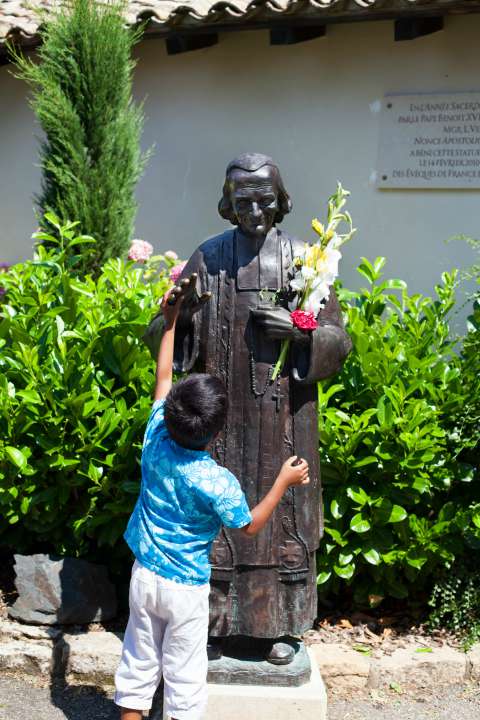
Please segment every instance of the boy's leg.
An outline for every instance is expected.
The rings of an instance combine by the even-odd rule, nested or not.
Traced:
[[[207,700],[207,677],[208,665],[207,650],[209,607],[209,587],[186,588],[179,590],[161,589],[165,597],[164,603],[170,610],[169,618],[164,637],[162,651],[164,687],[164,713],[172,720],[200,720],[205,712]]]
[[[150,709],[155,691],[160,682],[162,667],[161,647],[166,623],[157,615],[157,602],[156,576],[148,570],[136,563],[133,569],[129,596],[130,614],[123,644],[121,661],[115,676],[115,703],[122,708],[121,715],[122,720],[141,720],[143,711]]]
[[[127,708],[121,708],[121,720],[142,720],[143,716],[142,711],[126,709]]]

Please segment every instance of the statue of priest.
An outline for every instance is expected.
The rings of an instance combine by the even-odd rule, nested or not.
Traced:
[[[176,371],[206,372],[223,378],[228,393],[229,407],[226,426],[211,448],[212,456],[238,478],[251,507],[267,493],[286,458],[295,454],[309,461],[311,484],[290,489],[266,529],[252,540],[237,531],[222,529],[211,550],[210,637],[215,638],[238,636],[261,639],[268,660],[277,664],[288,664],[295,655],[287,637],[300,634],[312,626],[317,610],[315,553],[323,532],[318,442],[317,381],[338,372],[352,345],[344,329],[337,299],[332,288],[327,304],[318,315],[317,328],[308,334],[294,327],[287,308],[265,304],[265,290],[275,292],[286,286],[287,274],[294,257],[302,253],[303,244],[277,228],[292,206],[277,165],[267,155],[245,153],[228,164],[219,211],[234,227],[204,242],[193,254],[183,272],[182,278],[197,274],[197,289],[183,305],[177,328],[175,361]],[[278,379],[271,381],[283,338],[292,339],[290,355]],[[153,337],[158,320],[154,320],[146,336]]]

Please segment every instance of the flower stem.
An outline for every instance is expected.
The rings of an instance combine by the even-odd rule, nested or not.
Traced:
[[[290,344],[290,339],[284,339],[282,343],[280,354],[274,369],[272,376],[272,382],[276,380],[277,377],[282,370],[286,360]]]

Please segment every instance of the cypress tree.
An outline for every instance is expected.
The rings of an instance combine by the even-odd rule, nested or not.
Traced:
[[[135,188],[147,158],[140,150],[140,140],[143,124],[143,108],[132,100],[132,78],[135,65],[131,51],[141,36],[141,29],[127,29],[123,13],[124,4],[117,1],[100,3],[93,0],[70,0],[45,22],[40,33],[42,42],[38,52],[38,61],[33,61],[12,50],[17,69],[16,74],[28,83],[32,89],[31,104],[44,132],[40,150],[42,173],[41,193],[35,200],[41,214],[50,209],[63,221],[79,220],[81,232],[94,236],[95,246],[85,246],[84,270],[95,271],[108,257],[125,255],[131,241],[136,211]]]

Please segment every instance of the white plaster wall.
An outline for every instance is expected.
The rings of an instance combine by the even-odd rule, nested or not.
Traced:
[[[13,78],[11,66],[1,66],[0,71],[0,262],[14,262],[31,255],[31,244],[30,236],[37,226],[34,213],[33,194],[39,191],[40,183],[40,171],[38,167],[37,146],[38,142],[34,134],[40,134],[40,129],[35,123],[33,113],[28,105],[25,84]]]
[[[148,39],[139,47],[135,91],[138,98],[146,98],[145,146],[156,144],[154,155],[138,189],[139,208],[136,235],[153,243],[158,251],[172,248],[185,257],[202,239],[226,227],[215,211],[227,162],[246,149],[270,154],[278,161],[295,208],[282,225],[289,231],[308,239],[310,218],[323,212],[325,200],[339,179],[352,193],[350,209],[359,232],[353,242],[345,248],[342,274],[346,283],[356,284],[355,266],[361,256],[387,255],[389,275],[406,278],[412,290],[430,292],[442,271],[456,265],[469,265],[473,254],[462,242],[446,244],[447,238],[459,233],[480,237],[480,191],[377,191],[371,180],[377,157],[378,116],[371,106],[387,92],[420,92],[480,90],[480,56],[478,52],[480,15],[447,19],[445,31],[410,42],[394,43],[392,21],[330,26],[325,38],[291,46],[270,46],[268,32],[247,32],[221,35],[219,44],[209,49],[168,57],[163,40]],[[35,226],[31,196],[38,188],[33,118],[21,83],[10,78],[7,68],[0,68],[0,155],[2,186],[0,197],[0,255],[10,262],[29,253],[29,235]]]

